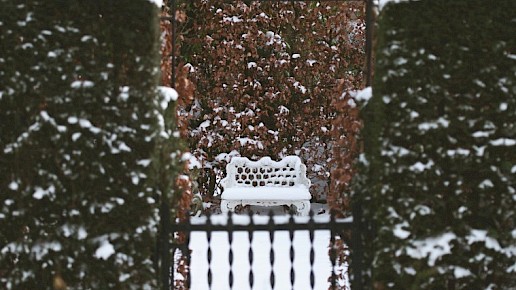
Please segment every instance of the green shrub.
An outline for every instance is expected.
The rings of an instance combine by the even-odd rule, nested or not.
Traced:
[[[365,201],[368,220],[373,222],[374,241],[369,249],[373,280],[376,286],[392,289],[515,289],[516,232],[514,213],[516,206],[516,156],[514,152],[516,143],[516,41],[516,1],[454,1],[436,0],[403,3],[386,6],[380,15],[376,67],[373,96],[362,113],[365,125],[363,133],[365,153],[362,157],[362,171],[355,188],[358,197]]]
[[[158,127],[156,109],[159,52],[157,8],[148,1],[30,1],[29,5],[24,1],[0,0],[0,23],[0,229],[0,289],[59,289],[62,281],[72,289],[152,289],[155,285],[151,258],[154,242],[153,214],[155,210],[152,186],[147,180]]]

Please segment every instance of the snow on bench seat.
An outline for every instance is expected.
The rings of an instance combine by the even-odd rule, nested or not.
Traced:
[[[298,156],[287,156],[278,162],[272,161],[270,157],[265,157],[257,161],[252,161],[244,157],[234,157],[226,167],[227,175],[222,181],[222,186],[225,188],[222,194],[221,209],[223,213],[234,210],[237,205],[255,205],[266,206],[285,205],[295,207],[298,215],[307,215],[310,209],[310,205],[309,201],[311,197],[309,190],[310,182],[306,177],[306,167]]]

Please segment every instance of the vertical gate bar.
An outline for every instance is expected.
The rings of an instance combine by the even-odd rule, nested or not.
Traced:
[[[374,24],[373,15],[373,0],[366,0],[366,45],[365,43],[366,49],[366,86],[371,86],[372,82],[372,45]]]
[[[274,226],[273,213],[271,209],[269,212],[269,218],[268,225],[269,229],[270,247],[270,263],[271,267],[270,280],[271,290],[275,289],[274,288],[275,283],[274,264],[275,257],[274,254]]]
[[[170,209],[168,203],[168,199],[164,193],[161,197],[160,213],[161,233],[160,231],[161,251],[161,269],[160,273],[162,290],[170,290]]]
[[[249,282],[250,290],[254,289],[253,288],[254,280],[253,268],[253,264],[254,256],[252,248],[254,225],[253,217],[253,213],[249,210],[249,220],[250,218],[248,229],[249,248],[248,257],[250,269],[249,272]]]
[[[294,217],[292,212],[290,213],[289,224],[289,230],[290,248],[290,252],[289,254],[291,266],[290,273],[291,290],[294,290],[295,275],[294,266],[294,254],[295,256],[294,249],[294,226],[295,222]]]
[[[362,209],[360,201],[356,201],[352,203],[352,214],[353,218],[352,233],[352,246],[351,269],[353,274],[352,277],[351,282],[354,290],[364,290],[363,279],[363,252],[362,245],[363,247],[362,234]]]
[[[161,279],[160,275],[161,265],[160,266],[161,258],[161,246],[162,242],[161,233],[162,230],[160,225],[158,229],[157,236],[156,235],[154,254],[153,252],[154,257],[153,261],[154,265],[154,270],[156,274],[159,278],[158,279],[159,283],[161,283]]]
[[[176,0],[171,0],[171,20],[172,26],[171,24],[172,42],[172,60],[171,58],[172,65],[171,70],[172,68],[171,75],[171,82],[170,86],[171,88],[175,88],[176,62],[176,22],[175,18],[176,14]]]
[[[336,232],[335,215],[333,211],[331,211],[330,214],[330,246],[331,244],[330,253],[330,257],[332,268],[330,282],[331,284],[330,289],[332,290],[336,290],[336,272],[335,274],[336,258],[337,255],[336,250],[336,244],[335,246],[336,240],[335,241]]]
[[[208,274],[207,272],[208,280],[208,286],[210,290],[212,289],[212,275],[211,266],[212,258],[211,239],[211,214],[208,212],[206,215],[207,219],[206,224],[207,226],[206,231],[208,247],[207,250]]]
[[[233,289],[233,284],[234,280],[233,273],[233,251],[232,247],[233,239],[233,216],[232,211],[228,213],[227,229],[228,233],[229,249],[229,289]]]
[[[176,289],[174,288],[175,270],[175,257],[176,247],[173,242],[171,245],[171,257],[170,255],[171,264],[170,262],[171,268],[170,266],[169,280],[170,282],[169,289]]]
[[[187,289],[190,289],[191,283],[191,253],[189,249],[190,237],[192,232],[191,229],[190,218],[187,218],[186,221],[185,240],[183,247],[183,253],[186,253],[186,273],[187,271],[186,283]]]
[[[362,237],[363,233],[362,222],[362,207],[361,203],[355,204],[352,203],[352,214],[353,218],[352,233],[351,270],[353,274],[352,277],[352,285],[354,290],[360,290],[364,289],[363,272],[363,250],[362,248],[363,244]],[[375,5],[373,0],[365,0],[366,2],[366,60],[366,86],[371,86],[373,79],[373,70],[372,72],[373,64],[373,50],[374,14],[373,10]]]
[[[313,270],[315,259],[314,240],[315,232],[314,225],[315,227],[314,220],[314,212],[310,209],[309,215],[308,228],[309,230],[310,248],[310,289],[314,289],[315,285],[315,281],[314,268]]]
[[[171,239],[170,246],[170,269],[169,278],[170,284],[169,289],[174,289],[175,269],[175,257],[176,245],[174,241],[175,233],[176,232],[175,227],[175,221],[171,223],[169,238]]]

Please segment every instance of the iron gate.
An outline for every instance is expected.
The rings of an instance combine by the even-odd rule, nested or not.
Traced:
[[[162,290],[174,289],[174,275],[177,269],[173,269],[177,263],[177,256],[183,256],[182,262],[189,266],[191,261],[191,253],[189,247],[190,239],[192,232],[205,232],[208,244],[207,255],[208,270],[206,278],[210,289],[212,289],[213,279],[212,262],[213,250],[210,246],[213,232],[226,232],[229,249],[228,257],[229,265],[229,271],[228,275],[229,289],[234,289],[234,275],[233,266],[235,259],[232,244],[235,232],[247,232],[251,246],[255,232],[267,232],[272,246],[276,233],[280,231],[288,232],[290,239],[290,251],[289,255],[291,267],[290,272],[290,289],[293,289],[296,275],[293,262],[296,252],[293,245],[294,233],[298,231],[308,231],[311,243],[309,256],[310,262],[310,284],[302,289],[314,289],[315,282],[314,263],[315,256],[313,244],[315,232],[319,230],[330,230],[330,245],[334,245],[337,237],[345,241],[351,251],[350,277],[353,290],[363,290],[362,275],[362,246],[358,223],[351,218],[343,219],[336,219],[332,213],[328,222],[317,222],[312,212],[306,222],[297,222],[291,214],[287,223],[275,223],[272,212],[268,216],[268,223],[254,223],[251,213],[249,216],[249,224],[234,224],[234,215],[228,214],[225,224],[213,224],[208,214],[205,223],[193,223],[189,221],[172,224],[170,228],[170,237],[175,237],[173,241],[169,240],[169,244],[162,248],[161,281]],[[329,247],[329,256],[332,266],[329,280],[331,288],[336,290],[337,276],[335,271],[338,253],[336,247]],[[269,256],[271,269],[269,279],[269,284],[273,290],[277,279],[273,269],[276,253],[271,245]],[[247,260],[251,266],[248,276],[250,290],[253,286],[255,274],[252,267],[254,256],[253,249],[250,245]],[[190,272],[188,269],[184,282],[185,289],[190,289]],[[346,238],[352,233],[350,241]],[[355,215],[361,215],[355,209]],[[180,233],[182,238],[177,238]]]

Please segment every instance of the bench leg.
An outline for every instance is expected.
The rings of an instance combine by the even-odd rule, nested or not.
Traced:
[[[239,203],[234,201],[222,200],[221,203],[220,209],[223,214],[227,214],[229,211],[234,212],[234,211],[236,207]]]
[[[308,201],[298,201],[293,204],[296,208],[297,214],[299,216],[308,216],[310,211],[310,202]]]

